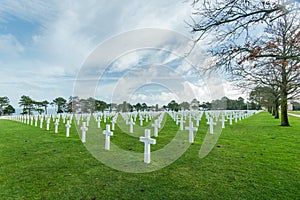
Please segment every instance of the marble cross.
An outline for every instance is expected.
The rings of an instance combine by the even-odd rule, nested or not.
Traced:
[[[189,143],[194,143],[194,133],[192,132],[199,130],[195,127],[193,127],[193,123],[191,120],[189,123],[189,126],[185,127],[186,128],[184,129],[189,131]]]
[[[110,150],[110,136],[114,135],[113,134],[112,130],[111,132],[110,130],[110,126],[108,123],[106,126],[106,130],[103,131],[103,134],[106,136],[105,141],[105,150]]]
[[[67,122],[65,126],[66,126],[66,137],[69,137],[69,133],[71,126],[70,124],[70,120],[67,120]]]
[[[148,164],[149,162],[150,164],[150,144],[156,144],[156,140],[151,138],[150,135],[150,129],[145,129],[145,135],[144,137],[140,137],[140,141],[143,142],[144,142],[144,162]]]
[[[88,129],[86,126],[86,122],[83,122],[82,125],[81,129],[82,131],[82,135],[81,139],[84,144],[86,141],[86,132]]]

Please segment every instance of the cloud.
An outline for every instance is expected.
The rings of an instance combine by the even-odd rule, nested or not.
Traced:
[[[0,56],[4,58],[7,57],[11,58],[15,57],[24,52],[24,48],[22,44],[20,44],[18,40],[12,35],[10,34],[6,34],[8,35],[0,35],[0,54],[3,56]]]
[[[190,16],[191,10],[189,3],[172,0],[165,1],[157,0],[145,2],[141,1],[94,0],[78,1],[64,1],[54,0],[50,2],[42,1],[11,0],[2,2],[0,9],[0,23],[10,24],[5,31],[0,28],[0,89],[11,98],[15,107],[20,96],[26,93],[36,99],[42,99],[46,98],[50,100],[58,96],[62,96],[66,98],[72,94],[73,84],[78,85],[83,95],[88,97],[95,95],[101,99],[107,99],[120,100],[125,97],[136,101],[140,100],[165,104],[174,98],[185,99],[185,93],[188,97],[193,96],[189,89],[195,90],[196,96],[203,93],[201,87],[196,84],[194,79],[188,79],[195,75],[195,69],[189,65],[189,61],[197,65],[205,62],[205,56],[204,51],[207,46],[200,44],[188,57],[183,58],[193,44],[186,42],[189,36],[189,30],[184,22]],[[19,33],[26,31],[17,25],[21,23],[31,24],[26,33],[26,38]],[[149,28],[160,28],[166,31],[162,34],[156,34]],[[145,28],[143,34],[132,35],[130,31]],[[153,88],[159,85],[160,89],[156,92],[148,92],[152,89],[147,84],[153,84]],[[98,45],[103,45],[103,49],[99,52],[94,51]],[[119,38],[118,42],[109,44],[109,40]],[[145,49],[133,48],[137,46],[145,47]],[[16,31],[13,27],[19,27]],[[174,30],[177,34],[171,34]]]

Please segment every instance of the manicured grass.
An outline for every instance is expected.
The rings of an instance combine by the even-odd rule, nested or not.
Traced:
[[[17,122],[5,120],[0,120],[0,193],[1,199],[298,199],[300,195],[300,118],[290,117],[291,128],[278,126],[279,122],[267,113],[263,112],[239,122],[231,126],[227,124],[213,150],[203,159],[199,159],[199,150],[207,132],[207,126],[202,119],[194,144],[176,161],[170,165],[160,170],[148,173],[136,174],[122,172],[107,167],[92,156],[86,149],[80,140],[73,125],[71,129],[71,134],[69,138],[65,137],[64,127],[60,125],[60,132],[55,135],[53,128],[49,131]],[[111,141],[124,149],[139,152],[143,152],[143,143],[135,142],[134,138],[123,133],[117,126]],[[166,123],[171,128],[163,128],[157,139],[157,146],[152,145],[152,151],[161,148],[169,142],[173,132],[178,129],[168,116]]]
[[[288,113],[297,114],[299,114],[300,116],[300,111],[288,111]]]

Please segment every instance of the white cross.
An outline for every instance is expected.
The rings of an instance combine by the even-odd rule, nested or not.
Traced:
[[[46,125],[46,130],[49,130],[50,118],[47,118]]]
[[[64,115],[62,116],[63,122],[64,123],[65,123],[66,115]]]
[[[58,133],[58,127],[59,123],[58,119],[56,119],[55,124],[55,133]]]
[[[180,124],[180,130],[181,130],[185,129],[183,127],[183,125],[185,121],[184,122],[183,117],[181,117]]]
[[[189,122],[193,121],[192,120],[192,115],[190,113],[188,117],[189,118]]]
[[[180,124],[179,123],[179,116],[177,114],[176,121],[176,125]]]
[[[96,121],[98,126],[99,129],[101,126],[101,118],[99,116]]]
[[[105,150],[110,150],[110,136],[114,135],[112,134],[114,133],[110,131],[110,126],[108,123],[106,126],[106,130],[103,131],[103,134],[106,136],[105,141]]]
[[[227,119],[226,121],[224,115],[222,115],[222,119],[221,120],[222,124],[222,128],[225,128],[225,122],[227,122]]]
[[[133,133],[133,126],[135,123],[134,124],[132,117],[129,123],[130,127],[130,133]]]
[[[235,114],[235,120],[236,124],[238,120],[238,116],[236,112]]]
[[[115,129],[116,118],[114,117],[111,122],[112,124],[112,130],[116,130]]]
[[[199,122],[201,119],[202,118],[198,115],[197,114],[195,121],[196,119],[196,126],[198,127],[199,126]]]
[[[144,162],[146,163],[150,163],[150,144],[156,144],[156,140],[151,138],[150,137],[150,129],[145,129],[145,137],[140,137],[140,141],[143,142],[144,142]]]
[[[189,143],[194,143],[194,136],[193,132],[199,130],[195,127],[193,127],[193,122],[191,121],[190,120],[189,125],[188,127],[184,127],[186,128],[184,129],[189,131]]]
[[[88,129],[86,126],[86,122],[83,122],[82,125],[81,129],[82,131],[82,142],[85,143],[86,141],[86,132]]]
[[[149,116],[147,114],[146,117],[145,115],[146,123],[148,122]]]
[[[77,121],[77,125],[80,125],[80,115],[76,115],[75,117]]]
[[[140,126],[143,126],[143,118],[141,114],[139,118],[140,122]]]
[[[43,126],[43,117],[40,117],[40,128],[44,127]]]
[[[233,118],[231,114],[229,118],[230,122],[230,125],[232,125],[232,122]]]
[[[37,127],[38,118],[36,116],[34,117],[35,121],[35,127]]]
[[[70,122],[68,119],[67,122],[65,126],[66,126],[66,137],[69,137],[69,132],[70,126],[71,128]]]
[[[213,122],[213,118],[211,116],[209,119],[209,122],[206,123],[210,126],[210,134],[213,134],[213,126],[217,124]]]
[[[159,121],[156,119],[154,122],[154,124],[152,124],[152,127],[154,127],[154,137],[158,137],[158,131],[159,125]]]

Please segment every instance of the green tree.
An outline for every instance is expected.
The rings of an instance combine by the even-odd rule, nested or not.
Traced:
[[[49,113],[47,111],[47,110],[49,103],[47,100],[43,100],[45,101],[42,101],[41,105],[45,108],[44,109],[45,114]]]
[[[57,113],[63,113],[66,109],[66,101],[67,103],[66,99],[65,99],[62,97],[56,97],[58,98],[54,99],[52,103],[56,106],[57,110]]]
[[[167,108],[172,111],[178,111],[180,108],[179,104],[174,100],[172,100],[169,104],[168,102]]]
[[[237,108],[238,110],[242,110],[246,109],[247,106],[246,105],[244,101],[244,98],[240,97],[237,99]]]
[[[9,101],[10,102],[8,97],[6,96],[2,97],[0,97],[0,116],[4,114],[3,111],[4,113],[4,108],[9,105]]]
[[[156,112],[159,111],[159,105],[157,103],[155,106],[155,110]]]
[[[190,108],[193,110],[198,110],[199,108],[199,101],[197,99],[193,99],[190,104]]]
[[[139,103],[138,103],[134,105],[135,110],[138,111],[142,110],[142,105]]]
[[[143,111],[147,111],[148,109],[148,107],[146,103],[142,103],[142,109]]]
[[[95,103],[95,105],[96,111],[100,111],[103,112],[108,108],[108,104],[105,102],[100,100],[96,100]]]
[[[34,110],[38,112],[40,114],[44,113],[45,112],[43,102],[35,101],[33,103],[35,106]]]
[[[8,105],[4,108],[3,113],[5,115],[10,115],[16,112],[15,111],[15,110],[13,106],[12,105]]]
[[[182,102],[182,104],[181,102],[179,106],[181,110],[189,110],[190,106],[191,105],[187,102]]]
[[[19,106],[22,106],[23,108],[23,112],[20,114],[27,114],[31,115],[32,113],[33,108],[34,110],[34,101],[28,96],[22,95],[19,101]]]
[[[269,112],[273,114],[273,115],[277,120],[279,117],[279,108],[280,92],[278,88],[273,88],[269,86],[256,86],[250,93],[250,100],[253,101],[258,104],[258,108],[256,109],[260,109],[262,106],[268,109]]]

